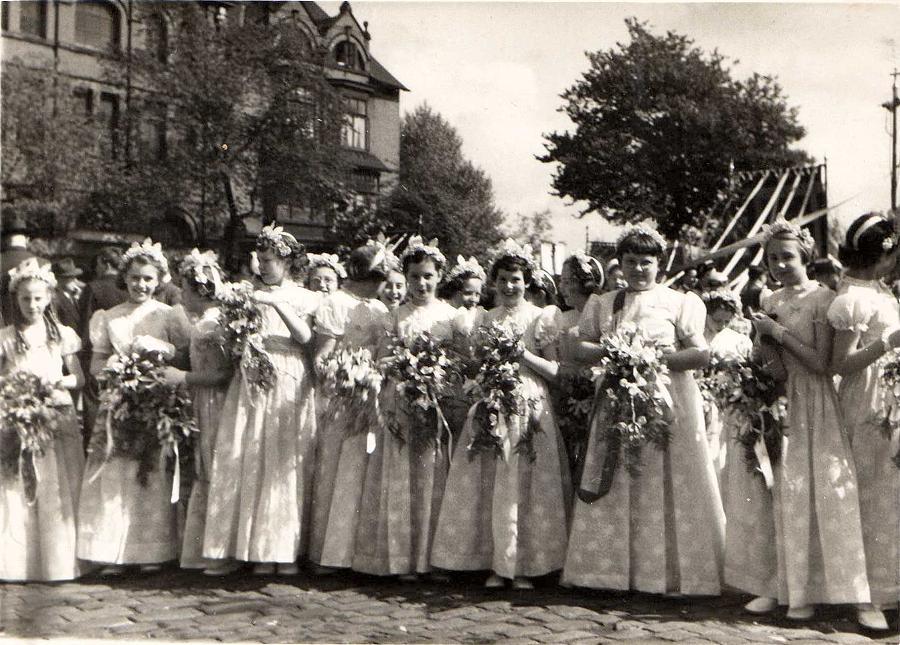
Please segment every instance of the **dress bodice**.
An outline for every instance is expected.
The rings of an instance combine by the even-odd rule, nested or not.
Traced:
[[[25,371],[55,382],[63,377],[63,357],[77,353],[81,348],[81,341],[76,332],[69,327],[63,326],[59,327],[61,337],[59,342],[48,342],[46,338],[39,338],[31,334],[26,334],[27,348],[21,353],[16,346],[16,330],[14,326],[8,326],[0,330],[0,373],[5,374],[17,371]]]
[[[749,358],[753,348],[752,342],[749,336],[738,332],[730,328],[726,327],[716,334],[709,342],[710,350],[712,356],[720,360],[731,361],[744,360]]]
[[[510,307],[499,305],[488,311],[480,310],[474,321],[474,329],[497,322],[518,334],[522,335],[525,347],[531,352],[541,354],[549,346],[557,341],[559,333],[556,323],[555,316],[557,309],[543,309],[526,301],[515,307]]]
[[[784,287],[774,292],[762,301],[763,310],[770,315],[774,314],[779,324],[783,326],[805,345],[813,348],[816,337],[816,325],[827,325],[827,311],[835,296],[835,292],[812,281],[808,281],[803,284],[791,287]],[[789,373],[797,369],[807,371],[800,361],[790,352],[785,351],[781,354]]]
[[[289,280],[287,280],[276,286],[256,285],[258,289],[268,292],[278,300],[289,304],[300,317],[309,318],[314,314],[321,302],[321,295],[309,290]],[[291,337],[290,331],[275,307],[269,306],[261,306],[261,335],[271,338],[287,339]]]
[[[90,322],[90,336],[93,349],[96,353],[121,354],[129,352],[135,338],[143,335],[150,336],[170,343],[177,348],[185,348],[189,342],[190,331],[183,316],[177,315],[171,307],[158,301],[152,299],[140,304],[126,302],[109,309],[95,312]]]
[[[384,318],[383,326],[386,331],[397,334],[401,339],[408,340],[425,331],[430,332],[437,340],[451,340],[453,333],[453,321],[458,315],[458,310],[451,305],[441,300],[435,300],[427,305],[419,306],[409,303],[400,306],[389,315]]]
[[[325,336],[340,339],[341,344],[349,348],[373,347],[377,342],[383,329],[381,320],[388,315],[388,308],[378,298],[362,299],[343,291],[339,291],[325,298],[316,312],[316,332]]]
[[[831,303],[827,312],[828,321],[837,330],[851,330],[860,332],[859,347],[864,347],[879,339],[884,331],[900,325],[900,306],[891,292],[878,281],[867,281],[844,276],[839,286],[837,295]]]

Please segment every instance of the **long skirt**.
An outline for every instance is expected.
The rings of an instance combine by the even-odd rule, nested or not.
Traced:
[[[542,576],[563,567],[567,542],[567,511],[570,507],[571,486],[568,462],[560,433],[548,402],[548,392],[532,378],[526,378],[530,393],[539,397],[532,417],[516,417],[500,420],[501,435],[506,437],[504,455],[485,454],[469,455],[467,448],[474,431],[474,407],[468,416],[451,465],[435,536],[431,562],[434,566],[451,570],[491,570],[505,578]],[[538,424],[533,436],[534,461],[515,449],[530,423]]]
[[[629,589],[652,593],[678,592],[688,595],[719,595],[721,588],[724,541],[724,516],[715,473],[707,452],[707,441],[699,390],[690,373],[671,373],[670,393],[674,403],[669,445],[663,451],[647,445],[643,450],[639,476],[631,476],[620,464],[608,493],[592,503],[576,500],[568,550],[562,580],[578,586],[624,590]],[[587,459],[597,442],[599,414],[593,419]]]
[[[316,423],[314,390],[301,350],[293,348],[287,339],[281,346],[269,344],[273,339],[267,339],[267,346],[278,376],[274,385],[269,391],[258,391],[250,387],[241,375],[235,376],[226,395],[215,445],[207,505],[203,552],[204,558],[292,564],[306,551],[314,469]]]
[[[76,556],[76,514],[84,465],[84,457],[81,434],[78,430],[74,410],[70,412],[70,433],[59,438],[43,456],[35,458],[36,483],[33,503],[29,503],[22,480],[17,476],[0,482],[0,581],[40,581],[69,580],[78,577],[81,572]]]

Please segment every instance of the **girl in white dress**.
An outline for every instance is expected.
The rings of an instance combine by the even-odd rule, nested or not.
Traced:
[[[256,240],[260,279],[253,297],[262,306],[262,341],[275,369],[275,382],[271,389],[255,388],[238,372],[228,389],[215,444],[204,536],[203,557],[215,559],[233,559],[254,564],[254,573],[261,575],[276,573],[290,575],[297,573],[297,560],[307,548],[315,455],[316,415],[311,363],[303,349],[315,339],[311,326],[312,316],[319,303],[319,296],[288,279],[293,266],[303,261],[304,250],[294,237],[278,227],[266,226]]]
[[[759,597],[746,608],[757,613],[774,610],[778,603],[788,605],[787,618],[806,621],[814,615],[814,604],[870,603],[870,593],[866,572],[856,474],[846,430],[839,409],[830,366],[834,333],[826,317],[836,293],[807,277],[806,267],[815,245],[810,233],[782,220],[768,227],[764,245],[765,261],[770,273],[783,287],[762,300],[763,313],[753,315],[753,322],[758,334],[774,345],[787,372],[787,430],[780,461],[774,469],[773,503],[778,569],[778,597]]]
[[[357,421],[328,407],[320,417],[324,420],[318,429],[318,445],[309,558],[320,574],[351,566],[358,514],[367,462],[366,441],[367,428],[350,429]],[[327,298],[316,313],[317,361],[326,358],[337,348],[357,349],[368,348],[374,355],[384,329],[384,319],[388,314],[387,306],[377,298],[377,292],[390,270],[399,268],[399,262],[381,241],[370,240],[367,244],[354,250],[348,260],[348,279],[343,286],[353,306],[348,307],[333,298]]]
[[[57,439],[40,457],[34,455],[35,487],[33,499],[29,499],[22,477],[0,480],[0,581],[46,581],[75,579],[80,573],[76,552],[76,514],[84,461],[82,440],[69,391],[81,388],[83,377],[78,357],[81,341],[75,331],[58,323],[50,305],[56,281],[49,265],[40,266],[36,259],[28,259],[10,272],[9,290],[14,300],[13,324],[0,330],[0,375],[23,371],[37,375],[55,384],[59,391],[53,395],[61,410]]]
[[[530,578],[546,575],[561,568],[564,561],[567,538],[567,511],[571,497],[570,476],[565,451],[553,411],[547,383],[557,377],[555,310],[543,309],[525,300],[526,289],[532,278],[533,267],[530,251],[509,240],[497,255],[490,275],[497,287],[498,306],[475,317],[475,329],[497,323],[522,336],[525,348],[520,364],[523,393],[532,402],[525,414],[502,419],[498,428],[505,448],[501,457],[491,453],[469,454],[468,447],[475,433],[473,411],[469,414],[457,445],[437,526],[431,564],[449,570],[492,570],[484,586],[491,588],[502,587],[509,578],[516,589],[532,589]],[[521,441],[530,435],[534,459],[519,450]]]
[[[100,573],[113,576],[122,573],[124,565],[140,565],[145,572],[157,571],[163,563],[177,558],[179,543],[175,504],[171,503],[172,473],[168,472],[162,459],[143,486],[138,480],[138,461],[115,456],[104,461],[104,447],[95,441],[89,451],[80,501],[78,524],[78,553],[80,558],[107,565]],[[159,350],[171,360],[186,357],[189,336],[184,317],[175,315],[171,307],[156,300],[154,295],[168,273],[168,265],[160,246],[147,239],[142,245],[135,244],[123,255],[122,276],[129,300],[110,309],[97,311],[89,322],[93,352],[90,369],[92,374],[99,374],[110,356],[148,349]],[[98,415],[93,435],[95,439],[105,437],[106,411]]]
[[[235,569],[234,564],[227,561],[213,562],[202,558],[204,529],[209,489],[209,474],[213,459],[213,451],[226,392],[233,371],[223,341],[216,298],[222,291],[222,273],[214,252],[201,253],[195,248],[183,260],[179,268],[183,303],[175,309],[184,312],[190,326],[190,343],[189,348],[190,368],[187,372],[171,366],[164,369],[164,379],[171,384],[186,383],[190,389],[194,413],[199,430],[199,438],[194,447],[194,462],[195,474],[188,502],[180,562],[182,568],[203,568],[208,575],[221,575]]]
[[[896,298],[879,280],[890,276],[896,265],[898,250],[893,224],[877,214],[867,214],[854,221],[847,231],[845,243],[840,250],[840,259],[847,271],[828,310],[828,321],[834,329],[832,368],[840,377],[839,400],[856,468],[866,567],[873,605],[859,605],[858,611],[859,622],[868,628],[888,629],[882,609],[896,608],[900,592],[900,471],[891,459],[898,451],[897,441],[900,431],[892,428],[885,433],[884,394],[878,360],[889,351],[900,346],[900,314]]]
[[[639,476],[632,476],[620,465],[614,472],[605,495],[596,486],[604,458],[591,452],[600,442],[593,437],[603,430],[597,425],[606,415],[594,414],[584,470],[575,507],[562,583],[588,587],[693,595],[716,595],[720,593],[724,534],[724,516],[715,475],[708,457],[700,392],[691,373],[708,363],[708,347],[704,336],[705,308],[696,294],[679,292],[658,284],[656,280],[666,244],[657,231],[637,226],[624,232],[617,244],[617,254],[629,288],[590,297],[580,321],[581,355],[585,361],[594,361],[598,355],[597,339],[616,331],[620,323],[631,323],[671,351],[666,358],[671,382],[668,387],[673,403],[669,443],[663,451],[647,445],[642,452]]]
[[[382,387],[381,410],[396,411],[401,439],[388,427],[378,428],[375,449],[368,460],[352,561],[353,570],[378,575],[399,575],[409,579],[430,571],[431,545],[447,472],[449,446],[442,435],[436,442],[415,439],[415,416],[405,413],[395,380],[387,379]],[[435,292],[447,260],[434,244],[424,244],[418,236],[412,237],[402,257],[403,268],[409,287],[409,302],[395,309],[384,319],[383,334],[392,333],[402,339],[411,339],[423,332],[429,332],[438,342],[452,339],[452,322],[458,312],[454,307],[436,298]],[[388,354],[385,345],[380,354]]]

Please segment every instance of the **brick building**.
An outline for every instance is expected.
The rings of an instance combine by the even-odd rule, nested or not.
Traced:
[[[104,0],[88,1],[54,0],[40,1],[2,2],[2,60],[19,59],[31,68],[59,73],[74,85],[79,107],[113,131],[122,119],[130,87],[111,83],[106,69],[112,59],[127,68],[130,50],[155,45],[164,57],[167,26],[164,16],[153,14],[152,6],[165,4],[149,0]],[[238,25],[252,21],[291,20],[305,32],[312,43],[328,51],[324,72],[330,83],[339,89],[345,100],[346,120],[342,132],[342,148],[352,169],[350,183],[358,201],[374,206],[396,180],[399,162],[400,124],[399,93],[407,89],[377,61],[371,51],[368,23],[360,24],[347,1],[342,4],[337,15],[329,16],[317,3],[304,1],[275,2],[202,2],[213,20],[238,21]],[[249,234],[254,232],[263,217],[274,217],[313,247],[322,245],[328,225],[321,214],[279,203],[256,206],[256,211],[243,208],[247,202],[236,195]],[[166,222],[167,230],[155,232],[155,236],[168,243],[186,247],[194,241],[197,223],[192,220],[190,204]],[[167,135],[165,118],[141,122],[142,138],[164,149]],[[91,231],[75,230],[70,237],[87,240],[102,237]]]

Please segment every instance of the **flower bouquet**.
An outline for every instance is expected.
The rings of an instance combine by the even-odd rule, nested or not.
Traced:
[[[668,369],[663,359],[664,354],[661,347],[634,325],[625,323],[619,326],[616,332],[600,340],[601,355],[598,364],[591,369],[597,392],[597,404],[603,407],[606,419],[600,427],[601,439],[607,443],[611,460],[617,460],[617,453],[621,448],[625,461],[625,467],[631,476],[638,476],[642,449],[649,444],[661,450],[668,445],[671,402],[666,387],[669,383]]]
[[[701,373],[698,379],[705,406],[716,406],[723,413],[728,413],[747,422],[739,424],[736,440],[743,448],[745,462],[749,470],[760,473],[765,479],[768,487],[772,485],[772,466],[781,461],[782,441],[787,419],[787,398],[779,394],[779,384],[771,374],[753,360],[733,360],[729,361],[717,361]]]
[[[533,445],[534,434],[541,429],[532,414],[533,402],[524,393],[520,370],[520,361],[524,348],[521,332],[494,320],[490,325],[480,327],[474,331],[474,353],[477,370],[464,386],[465,392],[475,400],[472,419],[473,427],[471,438],[467,448],[470,459],[479,453],[487,452],[497,457],[509,458],[514,427],[520,428],[514,448],[516,453],[525,455],[532,463],[536,457]]]
[[[112,356],[98,377],[100,388],[100,411],[105,417],[105,433],[95,433],[92,439],[93,449],[103,449],[106,460],[113,456],[136,461],[139,465],[137,476],[140,483],[146,487],[149,474],[155,470],[161,453],[172,465],[175,472],[172,501],[177,501],[181,472],[194,472],[188,463],[183,471],[181,465],[192,458],[192,446],[198,429],[194,417],[191,401],[184,386],[168,385],[161,377],[163,362],[160,352],[147,351]]]
[[[882,409],[880,413],[883,433],[890,442],[890,448],[893,454],[892,461],[900,469],[900,350],[893,350],[880,360],[881,376],[883,383],[881,390],[882,402]]]
[[[367,348],[354,349],[340,348],[318,364],[317,370],[324,393],[331,398],[329,416],[346,416],[350,421],[347,425],[347,433],[355,434],[371,426],[380,416],[378,397],[381,389],[383,377],[378,370],[371,353]]]
[[[393,380],[400,400],[402,412],[412,418],[411,430],[415,433],[409,438],[425,443],[433,443],[439,447],[442,431],[450,439],[450,430],[439,401],[450,393],[451,381],[455,378],[457,367],[443,344],[427,331],[423,331],[405,340],[393,335],[389,339],[390,354],[381,361],[385,376]],[[403,441],[402,428],[394,413],[386,413],[387,426],[394,436]]]
[[[260,334],[262,315],[259,305],[253,300],[254,286],[248,282],[224,284],[219,300],[219,318],[222,326],[224,345],[234,364],[240,367],[242,376],[246,383],[252,387],[265,391],[269,390],[275,385],[276,373],[271,358],[264,348],[262,335]]]
[[[26,371],[17,371],[0,378],[0,401],[2,405],[0,412],[0,477],[5,480],[19,476],[22,480],[29,503],[35,500],[37,475],[33,458],[42,456],[58,437],[73,430],[75,423],[65,423],[66,409],[70,404],[61,403],[58,394],[58,389],[45,379]]]

